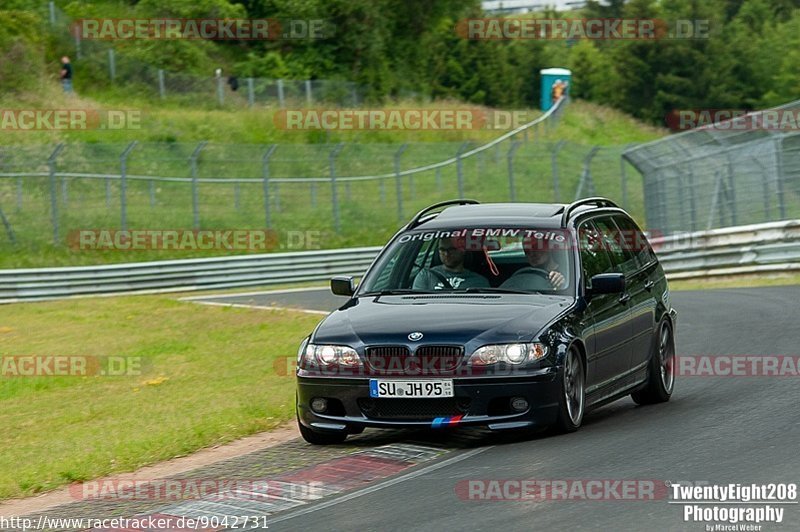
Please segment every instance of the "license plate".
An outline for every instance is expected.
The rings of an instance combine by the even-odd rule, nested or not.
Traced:
[[[416,380],[406,381],[392,380],[370,379],[370,397],[377,398],[427,398],[450,397],[454,397],[453,386],[453,381],[441,379],[433,380]]]

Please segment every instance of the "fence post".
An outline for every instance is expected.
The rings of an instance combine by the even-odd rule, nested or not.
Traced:
[[[158,77],[159,91],[160,97],[162,100],[166,98],[165,89],[165,84],[164,73],[163,69],[158,69]]]
[[[150,180],[149,183],[149,200],[150,206],[151,208],[155,207],[156,203],[156,193],[155,184],[154,180]]]
[[[783,220],[787,219],[784,194],[784,178],[783,151],[783,136],[780,136],[775,140],[777,145],[776,152],[776,163],[777,168],[776,177],[776,188],[780,219]]]
[[[624,158],[620,157],[621,186],[621,190],[622,202],[623,209],[628,209],[627,181],[626,166],[625,164],[626,162]]]
[[[687,219],[690,217],[686,212],[687,203],[685,197],[686,190],[685,190],[683,177],[679,170],[675,172],[675,179],[672,180],[672,182],[677,184],[678,202],[681,222]],[[680,229],[684,229],[684,226],[681,226]],[[689,195],[691,195],[691,191],[689,191]]]
[[[691,231],[696,231],[697,225],[697,216],[695,200],[695,183],[694,172],[689,165],[689,171],[687,172],[689,184],[688,186],[689,190],[690,215]]]
[[[21,212],[23,204],[23,182],[21,177],[18,177],[16,185],[16,200],[17,212]]]
[[[115,81],[116,74],[114,49],[110,47],[108,51],[109,61],[109,72],[111,82]]]
[[[344,147],[344,143],[338,143],[333,149],[329,155],[329,164],[332,199],[332,205],[334,220],[334,229],[336,233],[339,233],[341,228],[340,223],[340,218],[337,187],[336,176],[335,162],[338,155]]]
[[[710,230],[713,226],[714,222],[714,218],[717,212],[719,203],[719,198],[721,194],[722,178],[718,169],[715,173],[715,186],[712,198],[712,204],[709,210],[709,214],[707,223],[706,230]]]
[[[223,77],[220,75],[216,77],[217,85],[217,94],[218,104],[223,107],[224,103],[224,82]]]
[[[49,177],[51,208],[51,217],[53,229],[53,241],[54,245],[58,245],[59,241],[59,222],[56,187],[56,160],[58,156],[64,148],[66,146],[62,143],[58,144],[48,159]]]
[[[277,144],[269,146],[262,157],[262,181],[264,201],[265,217],[265,228],[271,228],[271,217],[270,200],[269,187],[270,173],[269,160],[277,148]]]
[[[1,205],[0,207],[0,219],[12,244],[12,245],[16,245],[17,242],[15,234],[12,227],[5,214]]]
[[[728,161],[727,169],[728,185],[727,189],[728,201],[731,217],[732,225],[737,225],[738,221],[737,222],[738,215],[737,210],[735,190],[735,184],[733,164],[730,156],[730,152],[726,152],[726,157]]]
[[[766,222],[770,221],[771,209],[769,194],[769,178],[766,172],[766,169],[762,167],[761,169],[762,193],[762,197],[764,205],[764,221]],[[749,157],[755,162],[757,166],[761,166],[757,158],[753,156]]]
[[[687,178],[687,182],[689,209],[690,231],[697,231],[697,214],[695,196],[695,179],[694,172],[692,168],[692,164],[687,162],[686,164],[687,170],[685,174]],[[687,158],[691,155],[687,148],[682,148],[683,152],[686,154]],[[626,145],[626,149],[630,146],[635,144]],[[681,170],[677,169],[678,173],[680,174]],[[647,201],[644,206],[647,208]],[[684,229],[683,225],[680,229]]]
[[[408,144],[404,143],[394,154],[395,189],[396,189],[398,221],[403,222],[403,197],[402,180],[400,166],[400,160],[404,151],[408,148]]]
[[[277,79],[277,91],[280,109],[285,107],[284,82],[283,79]]]
[[[108,210],[111,206],[111,189],[110,178],[106,177],[104,181],[105,181],[105,197],[106,207]]]
[[[120,156],[120,201],[121,229],[123,231],[127,230],[127,200],[126,196],[127,190],[127,160],[129,155],[137,144],[137,141],[132,141],[125,149]]]
[[[305,89],[307,104],[309,107],[313,105],[313,98],[312,91],[311,80],[305,80]]]
[[[556,143],[551,154],[551,163],[553,183],[554,195],[556,203],[560,203],[560,194],[559,175],[558,164],[557,159],[558,153],[566,142],[562,140]]]
[[[459,199],[464,199],[464,189],[463,168],[463,164],[462,157],[463,153],[467,150],[470,145],[469,142],[465,142],[461,144],[457,151],[456,158],[457,174],[458,196]]]
[[[82,56],[81,43],[80,31],[80,27],[76,25],[74,28],[74,38],[76,50],[76,58],[81,60]]]
[[[62,176],[61,179],[62,197],[62,201],[65,207],[67,207],[69,202],[68,186],[68,182],[66,177]]]
[[[579,184],[573,201],[581,199],[584,187],[588,189],[589,196],[595,195],[595,189],[590,168],[591,160],[600,149],[599,145],[592,148],[584,159],[582,172]]]
[[[513,161],[515,153],[522,143],[519,141],[513,141],[508,151],[507,156],[508,175],[509,183],[509,187],[510,201],[515,203],[516,197],[514,175],[514,170]]]
[[[55,5],[54,1],[50,1],[49,4],[49,15],[50,25],[55,27],[56,21]]]
[[[254,86],[254,82],[252,77],[247,78],[248,94],[248,106],[253,107],[255,103]]]
[[[240,211],[240,184],[237,180],[234,184],[234,207],[236,211]]]
[[[193,221],[193,229],[200,229],[199,197],[198,166],[198,158],[201,151],[207,143],[207,141],[203,141],[198,144],[189,159],[191,172],[192,186],[192,199]]]
[[[620,156],[620,165],[622,205],[624,209],[628,210],[628,197],[627,182],[626,161],[622,154],[635,144],[628,143],[624,146],[622,152]]]

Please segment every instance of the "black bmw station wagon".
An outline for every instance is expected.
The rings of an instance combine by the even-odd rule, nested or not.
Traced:
[[[493,430],[552,428],[565,432],[577,431],[587,410],[630,394],[638,404],[668,401],[673,391],[675,318],[664,272],[645,236],[630,217],[607,198],[588,198],[569,204],[481,204],[470,199],[439,203],[421,211],[391,239],[369,268],[357,289],[351,276],[331,279],[332,292],[349,300],[325,318],[299,348],[297,376],[297,416],[302,436],[312,444],[337,443],[367,427],[400,428],[442,428],[481,424]]]

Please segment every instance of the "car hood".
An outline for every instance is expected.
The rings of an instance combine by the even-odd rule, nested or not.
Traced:
[[[332,313],[319,325],[312,338],[313,343],[349,345],[356,348],[366,345],[407,345],[412,348],[424,344],[453,344],[464,345],[468,351],[488,343],[525,342],[533,340],[543,327],[563,312],[575,301],[571,298],[560,296],[493,294],[446,295],[421,295],[366,297],[355,299]],[[416,341],[409,340],[409,333],[422,333],[423,337]]]

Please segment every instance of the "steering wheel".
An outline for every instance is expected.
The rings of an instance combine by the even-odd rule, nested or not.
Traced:
[[[533,274],[541,276],[545,278],[549,283],[550,279],[550,273],[543,269],[527,266],[529,267],[524,267],[516,271],[512,276],[513,277],[520,275],[529,275]]]
[[[432,269],[427,270],[431,273],[441,281],[444,283],[445,287],[446,287],[451,290],[456,290],[443,274],[433,269]]]
[[[527,290],[548,291],[553,289],[553,285],[550,279],[550,273],[543,269],[528,266],[518,270],[505,282],[503,286],[508,282],[510,286],[517,287],[522,287]]]

